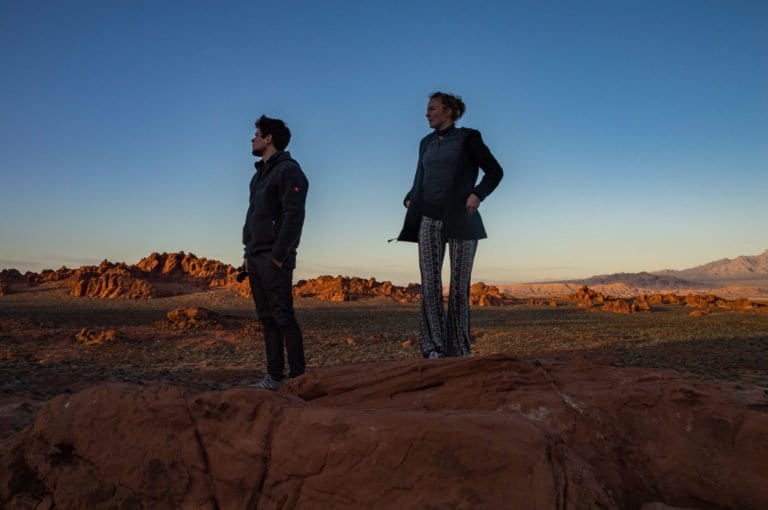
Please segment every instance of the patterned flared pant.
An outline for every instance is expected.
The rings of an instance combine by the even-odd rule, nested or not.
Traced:
[[[432,350],[443,356],[467,356],[471,353],[470,340],[469,293],[472,267],[478,241],[470,240],[448,239],[451,274],[447,316],[443,304],[442,270],[446,243],[442,233],[443,221],[423,216],[420,227],[418,239],[421,280],[420,341],[422,353],[426,358]]]

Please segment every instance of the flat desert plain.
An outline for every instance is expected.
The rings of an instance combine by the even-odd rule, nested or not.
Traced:
[[[98,381],[121,381],[141,383],[160,381],[220,389],[259,381],[265,364],[264,349],[252,302],[224,289],[149,300],[111,300],[72,297],[63,289],[54,288],[4,296],[0,301],[0,390],[5,395],[53,396]],[[718,381],[755,384],[768,390],[768,313],[719,311],[703,316],[690,316],[691,308],[679,305],[654,305],[651,313],[619,314],[585,310],[573,304],[552,308],[545,306],[533,307],[521,302],[515,305],[472,308],[473,355],[503,352],[524,358],[584,359],[620,367],[627,366],[669,368]],[[298,318],[304,330],[308,368],[418,358],[418,304],[398,304],[378,299],[336,303],[309,298],[295,300]],[[213,312],[208,320],[176,325],[166,317],[172,309],[202,307]],[[95,331],[114,330],[116,338],[90,342],[76,339],[83,327]]]

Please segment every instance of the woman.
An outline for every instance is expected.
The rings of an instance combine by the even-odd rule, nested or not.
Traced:
[[[403,201],[407,210],[404,226],[397,240],[418,242],[421,279],[420,344],[424,357],[434,359],[446,356],[468,356],[470,352],[469,315],[469,291],[472,267],[478,240],[487,237],[478,209],[479,205],[497,186],[503,175],[503,170],[483,141],[479,131],[467,128],[458,128],[454,125],[467,109],[459,96],[436,91],[430,95],[426,115],[429,125],[434,131],[421,140],[417,167],[413,185]],[[450,292],[447,316],[443,307],[441,275],[446,241],[449,247],[451,271]],[[479,167],[485,172],[482,180],[476,185]]]

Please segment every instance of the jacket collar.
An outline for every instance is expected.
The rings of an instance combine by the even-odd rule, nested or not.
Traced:
[[[272,167],[276,164],[280,162],[291,158],[289,151],[277,151],[265,162],[264,160],[260,160],[254,163],[254,165],[257,170],[261,170],[266,167],[267,169]]]
[[[453,124],[448,127],[442,130],[435,130],[435,134],[438,136],[442,137],[449,133],[455,129],[456,129],[455,124]]]

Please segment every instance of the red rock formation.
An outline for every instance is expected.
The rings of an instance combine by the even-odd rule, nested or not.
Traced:
[[[768,311],[768,305],[751,301],[743,298],[731,301],[723,300],[724,302],[719,303],[718,306],[725,309],[733,311]]]
[[[586,286],[582,286],[577,292],[568,296],[569,299],[576,302],[580,307],[591,308],[596,305],[600,305],[604,302],[605,298],[602,294],[590,289]]]
[[[220,283],[230,276],[236,276],[236,270],[232,266],[219,261],[200,258],[191,253],[178,252],[180,253],[153,253],[139,262],[136,267],[141,270],[156,276],[160,275],[169,276],[177,278],[188,277],[203,281],[208,285],[215,280]]]
[[[192,307],[188,308],[182,308],[176,309],[167,313],[167,316],[170,321],[178,322],[185,321],[191,321],[191,322],[207,320],[215,314],[207,309],[200,307]]]
[[[314,279],[298,281],[294,288],[294,298],[300,298],[313,297],[324,300],[337,302],[352,301],[363,299],[381,297],[400,303],[409,303],[418,302],[420,297],[420,284],[410,284],[406,287],[395,286],[390,281],[378,282],[373,278],[365,279],[356,277],[332,276],[325,275]],[[514,298],[501,293],[497,287],[487,285],[483,283],[476,283],[470,287],[470,304],[480,306],[496,306],[511,303]]]
[[[17,285],[25,283],[26,281],[25,277],[16,269],[3,269],[0,273],[0,296],[4,295],[8,295],[13,293],[12,285]]]
[[[0,273],[0,282],[7,284],[17,283],[21,283],[26,281],[25,277],[16,269],[3,269]]]
[[[199,307],[192,307],[188,308],[181,308],[173,310],[167,313],[168,322],[168,326],[177,329],[188,329],[205,325],[210,321],[218,317],[218,315],[205,308]]]
[[[64,281],[70,279],[74,275],[75,271],[64,266],[57,270],[46,269],[42,271],[39,275],[35,275],[34,278],[35,283],[57,282]]]
[[[620,299],[612,299],[604,301],[604,302],[600,309],[604,311],[608,311],[616,313],[632,313],[638,311],[628,300]]]
[[[495,286],[487,285],[481,281],[470,286],[470,304],[483,307],[488,306],[498,306],[510,304],[513,302],[514,298],[503,293]]]
[[[681,296],[671,293],[665,294],[653,294],[647,297],[648,302],[653,305],[666,304],[681,304],[685,301]]]
[[[741,393],[728,394],[713,383],[662,370],[622,369],[579,363],[528,362],[504,355],[436,361],[415,360],[315,369],[289,383],[280,394],[246,388],[197,394],[172,386],[99,385],[73,395],[61,395],[43,406],[32,425],[0,442],[0,505],[13,508],[95,508],[164,507],[171,508],[543,508],[608,509],[639,508],[660,502],[676,507],[768,509],[768,455],[766,397]]]
[[[553,298],[546,299],[536,298],[529,298],[527,302],[527,306],[531,307],[548,306],[554,308],[559,307],[557,300]]]
[[[604,295],[586,287],[588,286],[582,286],[577,293],[569,295],[568,299],[589,310],[599,310],[617,313],[628,313],[647,312],[651,311],[650,303],[648,299],[643,296],[631,299],[616,298]]]
[[[725,300],[714,295],[710,294],[704,295],[693,294],[689,294],[684,298],[686,306],[693,307],[698,307],[707,308],[713,306],[718,306],[722,303],[725,303]]]
[[[71,295],[97,297],[115,299],[142,299],[158,297],[219,287],[228,287],[244,297],[250,297],[250,292],[247,281],[239,284],[236,280],[237,270],[232,266],[181,252],[181,253],[162,254],[154,253],[143,259],[135,267],[120,263],[111,263],[105,260],[98,266],[84,266],[73,272],[62,267],[55,275],[45,275],[51,281],[64,278],[66,274],[70,272]]]
[[[373,278],[365,279],[355,277],[333,276],[325,275],[314,279],[298,281],[294,287],[293,293],[295,298],[313,297],[324,300],[337,302],[350,301],[369,298],[382,297],[400,303],[408,303],[417,302],[419,298],[419,286],[413,283],[407,287],[394,286],[390,281],[378,282]]]
[[[159,296],[157,290],[150,282],[139,278],[124,264],[110,264],[105,261],[99,266],[84,266],[77,270],[72,277],[72,286],[70,294],[77,297],[92,297],[114,299],[145,299]]]
[[[98,329],[82,328],[75,336],[77,341],[85,345],[98,345],[107,342],[115,341],[118,337],[118,332],[114,329]]]
[[[758,303],[745,299],[727,300],[712,294],[700,295],[689,294],[684,298],[687,306],[699,308],[710,312],[716,309],[732,311],[768,311],[768,305]]]
[[[651,304],[647,296],[641,295],[642,296],[635,297],[632,301],[632,307],[635,308],[635,311],[651,311]]]

